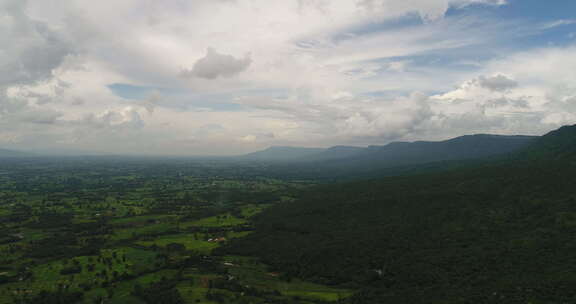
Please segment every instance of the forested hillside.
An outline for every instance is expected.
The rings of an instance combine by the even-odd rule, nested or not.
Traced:
[[[236,240],[221,253],[259,256],[288,278],[297,277],[333,285],[362,290],[346,301],[353,303],[576,303],[576,238],[576,165],[573,151],[576,151],[576,126],[556,130],[541,138],[511,161],[485,164],[443,172],[317,187],[313,188],[298,201],[274,206],[256,218],[256,232],[243,239]]]

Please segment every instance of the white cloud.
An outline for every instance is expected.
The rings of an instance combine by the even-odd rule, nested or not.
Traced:
[[[33,84],[52,77],[52,71],[60,66],[66,57],[74,52],[71,45],[61,33],[52,29],[50,25],[31,19],[25,12],[27,1],[19,0],[3,0],[0,4],[0,88],[15,85],[22,85]]]
[[[476,79],[472,82],[483,88],[493,91],[497,91],[501,92],[510,90],[518,86],[518,83],[512,79],[509,78],[504,75],[499,74],[492,76],[487,77],[485,76],[480,76]]]
[[[208,48],[207,51],[206,56],[198,60],[190,70],[183,70],[181,74],[184,77],[198,77],[208,79],[213,79],[221,77],[229,78],[238,74],[246,70],[250,65],[252,61],[248,54],[244,58],[238,59],[231,55],[220,54],[214,48]]]
[[[501,75],[497,78],[488,76],[479,76],[454,90],[434,97],[444,104],[440,109],[448,117],[455,117],[468,113],[477,113],[476,117],[481,117],[501,121],[491,126],[486,126],[480,129],[469,129],[512,134],[517,133],[540,134],[563,125],[576,123],[574,113],[576,113],[576,86],[573,81],[576,77],[576,48],[572,47],[556,48],[541,49],[515,54],[493,61],[485,66],[483,72],[490,75]],[[487,90],[481,87],[481,78],[494,80],[489,82],[491,89]],[[504,74],[509,75],[505,79]]]
[[[576,24],[576,19],[560,19],[562,20],[558,20],[551,22],[547,23],[543,25],[543,29],[550,29],[562,26],[571,25]]]
[[[77,122],[84,126],[89,125],[99,129],[102,128],[111,128],[120,129],[124,128],[135,129],[139,129],[143,127],[144,123],[138,111],[130,106],[119,111],[108,110],[102,113],[98,114],[89,114],[84,116],[82,120]]]
[[[407,98],[402,98],[395,100],[382,100],[372,99],[364,100],[350,97],[338,98],[339,94],[329,94],[325,92],[317,95],[313,103],[303,101],[298,99],[306,96],[295,96],[291,99],[285,100],[246,97],[237,99],[239,103],[252,108],[264,111],[271,111],[277,113],[279,118],[291,121],[298,127],[297,132],[291,132],[292,140],[303,141],[311,134],[321,134],[325,140],[355,141],[357,137],[363,140],[387,140],[400,138],[413,131],[419,127],[421,123],[429,119],[432,114],[427,96],[416,92]],[[326,94],[324,100],[316,99],[322,94]]]

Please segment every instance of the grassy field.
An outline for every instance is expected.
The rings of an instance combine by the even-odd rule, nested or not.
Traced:
[[[328,301],[337,301],[338,299],[347,297],[351,295],[352,291],[344,289],[340,289],[294,279],[286,280],[281,278],[280,274],[268,272],[266,266],[251,258],[231,256],[225,258],[234,266],[230,266],[229,271],[231,275],[241,278],[244,283],[264,289],[279,291],[283,295],[308,299]]]
[[[154,270],[157,254],[153,252],[129,247],[122,247],[114,249],[102,250],[99,256],[82,256],[71,259],[67,259],[57,260],[39,265],[30,269],[33,275],[31,279],[23,283],[17,282],[2,285],[4,291],[15,290],[19,290],[24,293],[30,290],[50,290],[55,291],[64,286],[69,291],[81,291],[92,290],[87,294],[98,293],[98,290],[104,290],[103,285],[107,281],[121,281],[121,275],[127,275],[136,276],[139,274]],[[9,293],[5,292],[0,293],[0,303],[12,303]],[[71,269],[76,268],[80,270],[69,274],[65,274],[66,269]]]
[[[209,242],[204,240],[204,234],[200,233],[195,234],[183,234],[165,235],[158,237],[153,240],[145,241],[138,241],[135,243],[144,246],[151,246],[155,245],[160,247],[164,247],[169,244],[173,243],[177,243],[181,244],[185,246],[187,250],[193,250],[204,254],[208,254],[215,248],[219,246],[217,242]]]
[[[242,218],[234,216],[230,213],[221,214],[216,216],[208,217],[198,220],[190,222],[181,223],[181,228],[198,227],[221,227],[243,225],[249,223],[249,218],[261,212],[271,205],[246,205],[241,208],[240,213]]]
[[[144,286],[168,278],[174,278],[178,271],[174,269],[163,269],[166,257],[160,258],[159,253],[169,245],[175,243],[184,245],[186,251],[170,258],[184,258],[190,254],[210,255],[212,251],[231,239],[246,236],[250,231],[237,232],[231,231],[229,227],[248,224],[250,217],[260,212],[267,206],[257,205],[247,205],[242,208],[239,218],[229,212],[184,223],[177,224],[176,216],[168,215],[149,215],[117,218],[110,221],[111,225],[116,228],[108,239],[118,245],[100,251],[98,255],[88,256],[78,256],[71,259],[58,259],[31,266],[32,278],[22,282],[15,282],[2,285],[0,293],[0,304],[12,303],[12,296],[15,292],[21,294],[36,290],[58,291],[64,288],[70,292],[80,291],[84,293],[83,303],[90,304],[106,298],[106,303],[131,304],[142,304],[142,300],[132,295],[135,285]],[[266,292],[276,291],[280,295],[294,299],[299,299],[300,303],[311,303],[315,300],[328,301],[336,301],[351,294],[349,290],[338,289],[303,281],[282,279],[280,274],[270,273],[266,266],[249,257],[229,256],[218,262],[225,267],[228,274],[243,286],[250,286]],[[185,269],[184,277],[180,276],[176,288],[186,303],[213,304],[218,303],[207,300],[210,282],[222,278],[222,275],[192,269]],[[212,291],[223,297],[222,303],[233,303],[240,298],[248,303],[266,303],[262,298],[241,295],[226,289],[213,288]],[[22,228],[21,233],[29,240],[41,240],[50,233],[36,229]],[[214,232],[184,232],[189,227],[217,229]],[[0,250],[7,251],[7,245],[1,245]],[[14,271],[3,274],[15,275]],[[11,258],[16,259],[19,255],[15,254]]]
[[[0,304],[11,304],[36,295],[41,291],[57,294],[81,292],[83,296],[82,304],[106,303],[129,304],[144,304],[145,295],[135,292],[141,287],[145,289],[170,282],[172,290],[177,290],[185,303],[204,304],[231,303],[266,303],[268,297],[275,299],[291,298],[333,300],[347,292],[309,283],[295,281],[287,282],[269,274],[265,266],[247,257],[223,257],[212,255],[213,250],[235,238],[240,238],[252,233],[251,218],[282,198],[271,200],[269,195],[249,197],[248,191],[271,192],[288,187],[284,181],[253,179],[254,180],[172,176],[154,177],[156,170],[151,173],[115,175],[115,167],[95,172],[95,167],[82,171],[66,170],[55,173],[61,167],[47,168],[46,176],[41,179],[34,173],[38,182],[28,195],[21,184],[18,191],[12,191],[10,182],[0,183],[0,198],[14,203],[0,204],[0,219],[5,220],[21,213],[24,218],[0,222],[0,227],[6,231],[4,238],[7,243],[0,245]],[[264,295],[248,295],[233,288],[253,287]],[[218,301],[208,300],[214,293],[223,297]],[[30,184],[29,179],[22,179],[18,183]],[[173,249],[173,244],[181,244],[184,248]],[[237,285],[227,286],[221,282],[232,282]],[[303,299],[302,304],[315,303]],[[9,239],[14,235],[22,239]]]
[[[114,234],[112,235],[111,240],[117,241],[122,240],[137,238],[142,236],[151,235],[157,235],[165,233],[171,231],[176,231],[177,229],[175,224],[167,223],[158,223],[160,224],[155,224],[144,226],[120,229],[116,229]]]
[[[221,215],[204,218],[196,221],[181,224],[181,228],[198,227],[213,227],[234,226],[248,223],[246,219],[242,219],[235,217],[228,213]]]
[[[164,247],[172,243],[178,243],[184,245],[186,249],[198,252],[204,254],[209,254],[214,249],[221,245],[215,241],[209,241],[207,240],[217,238],[214,236],[210,236],[209,234],[201,233],[183,233],[181,234],[177,234],[165,235],[157,237],[152,240],[140,241],[135,242],[136,244],[148,247],[155,245],[160,247]],[[245,236],[251,232],[226,232],[224,235],[225,239],[230,239]]]
[[[94,303],[94,299],[99,297],[110,298],[108,303],[121,304],[128,303],[141,304],[146,303],[130,294],[136,284],[143,286],[145,286],[150,283],[159,281],[161,278],[172,277],[176,274],[176,270],[161,270],[159,271],[143,275],[132,280],[122,281],[115,284],[110,288],[97,288],[92,290],[86,294],[83,303],[90,304]]]
[[[116,218],[110,221],[110,224],[119,226],[120,225],[126,225],[145,224],[151,222],[159,222],[169,220],[175,220],[177,217],[170,215],[144,215],[140,216],[136,216],[121,218]]]

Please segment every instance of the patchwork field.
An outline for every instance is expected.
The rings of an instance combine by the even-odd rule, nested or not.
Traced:
[[[17,167],[10,168],[11,175],[2,175],[4,181],[0,187],[0,304],[55,303],[116,303],[120,304],[171,303],[322,303],[350,295],[350,291],[290,279],[280,274],[271,273],[267,266],[250,257],[226,257],[215,251],[235,239],[245,237],[253,232],[252,217],[276,203],[288,203],[304,184],[256,177],[248,178],[217,177],[205,174],[205,165],[183,170],[180,165],[163,164],[156,168],[152,164],[136,162],[121,169],[109,164],[90,165],[88,171],[81,163],[58,164],[48,162],[38,164],[32,179]]]

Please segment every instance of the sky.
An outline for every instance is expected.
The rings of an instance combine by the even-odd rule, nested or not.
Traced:
[[[167,0],[126,0],[104,1],[74,0],[0,0],[0,148],[33,151],[161,155],[233,155],[255,151],[271,146],[326,147],[336,145],[382,145],[394,141],[439,140],[476,133],[541,135],[560,126],[576,122],[576,1],[570,0]]]

